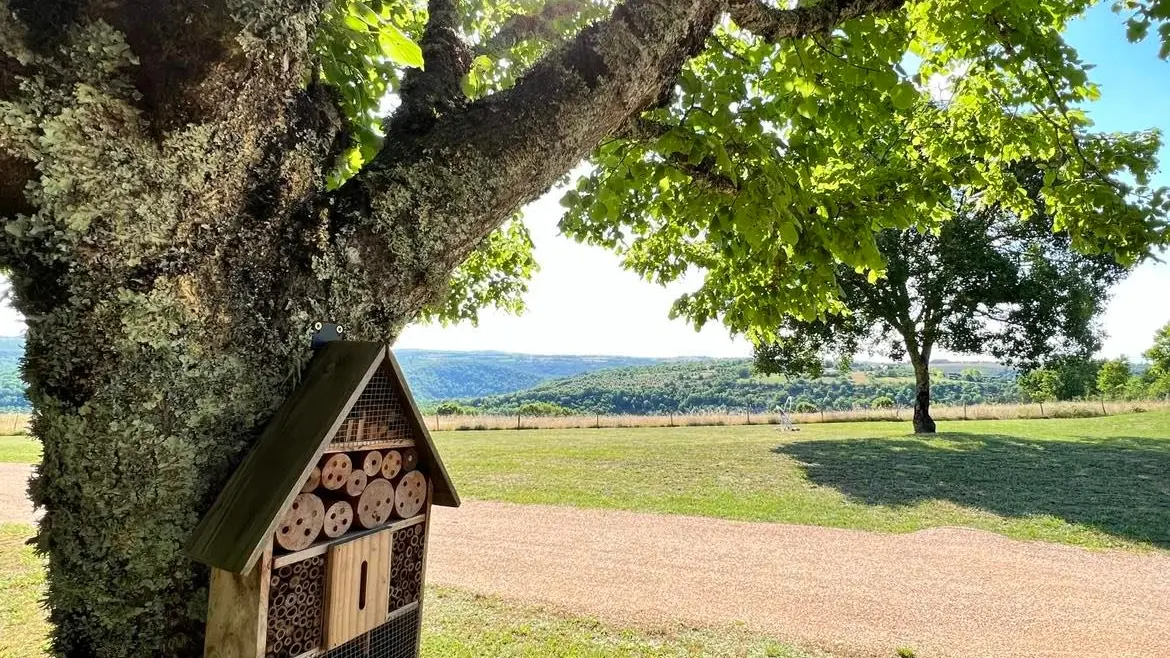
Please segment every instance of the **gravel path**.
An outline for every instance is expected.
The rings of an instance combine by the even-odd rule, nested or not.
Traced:
[[[27,484],[33,470],[31,466],[24,464],[0,463],[0,523],[10,522],[21,523],[32,523],[35,519],[33,507],[27,496]]]
[[[949,528],[899,535],[793,525],[734,522],[714,519],[472,501],[457,510],[436,508],[427,574],[428,582],[594,616],[621,624],[719,626],[734,624],[783,640],[848,655],[892,657],[897,647],[913,648],[918,658],[1170,657],[1170,555],[1088,551],[1067,546],[1010,540],[988,532]],[[0,464],[0,522],[32,522],[35,516],[24,491],[32,469],[26,465]]]
[[[1067,546],[1010,540],[988,532],[948,528],[898,535],[813,527],[503,503],[468,502],[460,510],[436,509],[427,575],[428,582],[544,605],[623,623],[714,625],[737,624],[780,639],[850,655],[893,656],[897,647],[911,647],[919,658],[1140,656],[1144,658],[1170,657],[1170,555],[1088,551]]]

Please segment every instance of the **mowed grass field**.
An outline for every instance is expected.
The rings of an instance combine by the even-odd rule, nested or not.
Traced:
[[[461,494],[466,498],[594,507],[828,526],[903,533],[939,526],[964,526],[997,532],[1013,538],[1066,543],[1083,547],[1170,550],[1170,412],[1160,411],[1099,418],[941,422],[939,435],[923,438],[909,434],[910,423],[878,422],[805,425],[797,432],[782,432],[775,426],[539,430],[435,433],[439,448]]]

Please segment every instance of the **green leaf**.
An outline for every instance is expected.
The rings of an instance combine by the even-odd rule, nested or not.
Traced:
[[[816,117],[818,110],[817,101],[812,97],[807,97],[798,104],[797,109],[798,114],[803,117],[810,120]]]
[[[376,28],[381,27],[382,21],[376,12],[366,4],[361,2],[354,3],[354,8],[361,20],[370,26]]]
[[[907,82],[902,82],[893,88],[891,92],[891,99],[895,107],[899,110],[906,110],[913,106],[920,95],[913,85]]]
[[[382,26],[379,36],[379,45],[384,56],[397,64],[417,68],[424,68],[424,61],[421,48],[397,27],[390,24]]]

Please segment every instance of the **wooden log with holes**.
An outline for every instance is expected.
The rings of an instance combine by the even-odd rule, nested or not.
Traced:
[[[320,465],[321,473],[320,485],[327,490],[335,491],[344,487],[352,471],[352,461],[346,453],[333,453],[325,456]]]
[[[353,507],[356,525],[362,528],[369,529],[383,525],[391,518],[394,507],[395,488],[389,481],[382,478],[371,479],[359,497],[351,497],[349,501]]]
[[[297,551],[306,548],[314,542],[321,532],[324,524],[324,506],[320,497],[310,493],[301,493],[295,498],[277,524],[274,539],[278,546],[287,551]]]
[[[365,471],[361,469],[354,469],[350,474],[346,480],[344,487],[345,494],[350,497],[360,496],[367,486],[368,478]]]
[[[381,452],[376,450],[372,450],[365,453],[362,458],[362,469],[368,477],[374,477],[378,475],[381,470],[383,462],[383,456]]]
[[[425,476],[420,471],[411,471],[402,476],[394,490],[394,514],[399,518],[407,518],[417,515],[423,508],[426,502],[427,494],[427,484]]]
[[[343,500],[338,500],[333,502],[325,509],[323,532],[325,536],[332,539],[343,535],[352,527],[354,516],[353,508],[350,502]]]
[[[406,473],[415,470],[418,464],[418,452],[413,448],[405,448],[400,451],[401,457],[401,472]]]
[[[321,471],[320,467],[314,467],[300,490],[300,493],[310,493],[317,489],[321,481]]]
[[[395,478],[401,470],[402,461],[402,457],[400,452],[396,450],[388,450],[383,457],[381,472],[382,476],[389,480]]]

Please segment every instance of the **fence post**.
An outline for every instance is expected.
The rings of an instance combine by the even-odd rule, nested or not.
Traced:
[[[517,414],[517,425],[516,429],[519,430],[521,429],[521,415],[519,411]]]

